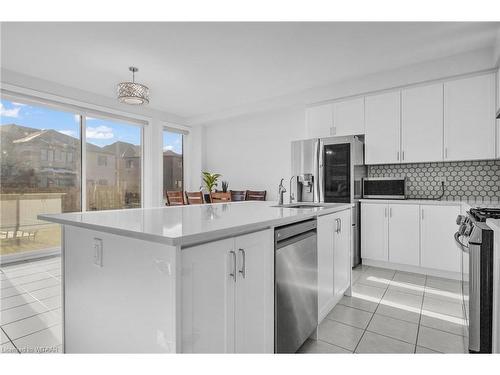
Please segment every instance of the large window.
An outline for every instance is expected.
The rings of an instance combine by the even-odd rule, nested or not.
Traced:
[[[1,255],[44,249],[58,249],[60,245],[60,226],[38,220],[37,215],[41,213],[55,213],[81,211],[81,168],[80,118],[71,113],[1,99],[0,106],[1,111],[0,142],[0,233]]]
[[[141,134],[142,128],[139,126],[97,118],[86,117],[86,170],[87,184],[86,188],[87,210],[100,210],[141,207],[141,173],[142,159]]]
[[[183,180],[183,134],[168,130],[163,130],[163,191],[182,191],[184,183]]]
[[[0,131],[0,255],[8,255],[22,252],[50,249],[57,250],[60,246],[60,226],[38,220],[37,215],[41,213],[55,213],[79,211],[129,208],[141,206],[142,171],[142,126],[108,119],[84,116],[76,111],[69,112],[41,105],[2,99],[0,103],[1,116]],[[83,131],[85,136],[85,143],[82,148]],[[83,197],[86,204],[81,204]]]

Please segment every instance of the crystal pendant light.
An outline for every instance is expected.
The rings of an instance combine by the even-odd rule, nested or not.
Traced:
[[[117,87],[118,95],[118,99],[120,102],[132,105],[140,105],[149,103],[149,88],[146,86],[135,82],[135,73],[139,71],[137,67],[129,67],[129,70],[132,72],[133,78],[132,82],[123,82],[119,83]]]

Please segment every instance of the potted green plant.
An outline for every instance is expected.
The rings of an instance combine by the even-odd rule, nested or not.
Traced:
[[[229,187],[228,181],[222,181],[221,184],[222,190],[225,194],[228,190],[228,185]]]
[[[223,175],[216,173],[211,173],[203,170],[202,174],[202,178],[204,186],[204,187],[208,193],[206,194],[205,195],[205,201],[209,203],[211,202],[210,197],[210,193],[214,190],[218,183],[218,179]]]

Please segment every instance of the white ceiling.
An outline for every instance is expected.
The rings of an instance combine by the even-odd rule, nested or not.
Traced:
[[[188,118],[215,113],[259,101],[378,72],[474,50],[493,46],[500,23],[2,23],[1,44],[2,68],[114,98],[116,83],[129,79],[128,65],[136,65],[140,70],[135,79],[151,88],[151,107]]]

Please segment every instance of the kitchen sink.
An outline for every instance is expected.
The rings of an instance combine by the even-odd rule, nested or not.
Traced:
[[[287,208],[299,209],[314,208],[318,208],[322,209],[326,207],[325,206],[317,204],[288,204],[284,205],[277,205],[272,207]]]

